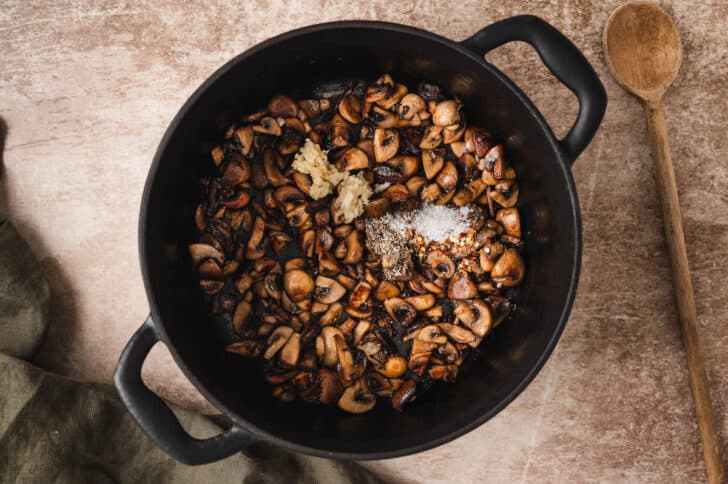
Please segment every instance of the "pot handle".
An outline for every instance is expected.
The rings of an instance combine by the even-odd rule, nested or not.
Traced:
[[[605,113],[607,102],[605,89],[593,68],[579,50],[561,33],[552,26],[538,17],[530,15],[521,15],[502,20],[484,28],[462,42],[465,47],[479,55],[484,55],[503,44],[513,41],[524,41],[531,45],[537,52],[548,69],[577,96],[580,106],[578,116],[572,128],[560,142],[562,148],[572,163],[586,147],[593,137]]]
[[[143,383],[141,376],[142,365],[151,349],[160,339],[150,315],[140,329],[134,334],[121,354],[114,376],[114,384],[124,404],[136,422],[159,447],[172,457],[185,464],[196,465],[213,462],[232,455],[252,443],[254,439],[249,432],[234,426],[217,436],[206,439],[198,439],[191,436],[183,429],[175,415],[168,406]]]

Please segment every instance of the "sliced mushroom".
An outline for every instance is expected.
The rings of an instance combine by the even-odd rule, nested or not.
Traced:
[[[337,404],[340,409],[347,412],[355,414],[360,414],[365,413],[373,409],[376,403],[376,396],[369,391],[364,380],[360,379],[352,385],[345,389],[343,393],[339,399]]]
[[[360,238],[358,230],[354,230],[347,235],[345,240],[346,246],[346,255],[342,261],[346,264],[354,264],[358,263],[361,259],[363,252],[363,247]]]
[[[224,282],[219,280],[209,280],[201,279],[199,284],[204,293],[209,295],[213,295],[219,293],[224,287]]]
[[[281,136],[282,130],[280,126],[274,117],[267,116],[260,119],[258,124],[253,126],[252,128],[254,132],[276,136]]]
[[[447,338],[439,326],[435,324],[432,324],[421,328],[417,336],[417,339],[423,342],[428,343],[437,344],[435,345],[444,344],[447,342]],[[413,351],[414,354],[414,348]]]
[[[452,299],[470,299],[477,296],[477,290],[474,284],[468,275],[464,271],[459,271],[453,275],[448,286],[448,297]]]
[[[188,247],[194,266],[207,259],[211,259],[219,264],[223,264],[224,256],[219,250],[208,244],[197,243],[195,244],[190,244]]]
[[[313,118],[317,116],[321,113],[322,108],[320,103],[318,99],[301,99],[297,103],[301,110],[305,113],[308,118]]]
[[[291,117],[295,117],[298,111],[296,103],[289,97],[283,94],[277,94],[271,98],[267,106],[268,110],[273,116],[282,118]]]
[[[290,185],[284,185],[276,189],[273,193],[273,197],[279,206],[282,206],[290,202],[305,199],[305,195],[302,191],[295,187]]]
[[[293,333],[294,332],[292,328],[287,326],[278,326],[271,334],[268,339],[267,348],[263,356],[267,360],[272,359],[286,344]]]
[[[409,326],[414,320],[416,316],[416,309],[404,300],[398,297],[392,297],[383,302],[385,309],[392,318],[404,326]]]
[[[418,94],[410,93],[404,96],[399,103],[397,111],[400,119],[411,120],[421,111],[426,110],[426,103]]]
[[[316,378],[320,390],[319,399],[320,403],[325,404],[333,403],[339,399],[343,391],[343,387],[338,376],[333,371],[326,368],[322,368],[318,370]]]
[[[397,131],[392,129],[379,128],[375,129],[373,140],[375,160],[379,163],[384,162],[396,155],[399,148],[399,135]]]
[[[411,196],[418,196],[421,190],[427,183],[426,178],[418,176],[414,176],[407,181],[406,185],[409,191]]]
[[[341,266],[329,251],[324,251],[319,254],[318,260],[319,264],[318,265],[320,275],[331,276],[335,275],[341,271]]]
[[[411,195],[408,189],[405,185],[399,184],[395,184],[387,188],[382,194],[385,198],[389,200],[393,203],[397,203],[407,199]]]
[[[357,346],[364,336],[369,332],[372,327],[372,322],[365,320],[359,321],[354,330],[353,344]]]
[[[300,269],[288,270],[284,275],[284,289],[289,298],[295,303],[300,302],[309,297],[314,292],[314,281],[310,274]]]
[[[466,143],[463,141],[454,141],[456,142],[451,142],[449,146],[454,155],[458,158],[462,157],[467,152],[466,147]]]
[[[238,185],[251,179],[251,171],[249,163],[247,160],[243,159],[239,153],[233,153],[237,156],[229,160],[225,166],[223,175],[230,185]]]
[[[223,148],[219,145],[216,146],[211,149],[211,156],[215,165],[219,167],[224,159],[224,155],[225,153]]]
[[[273,397],[283,402],[288,403],[295,401],[296,395],[295,389],[291,385],[287,384],[280,384],[275,387],[272,393]]]
[[[337,168],[341,171],[350,171],[364,169],[369,167],[369,158],[365,152],[358,148],[350,147],[343,151],[337,163]]]
[[[357,282],[355,279],[346,274],[340,273],[342,274],[337,275],[337,281],[347,289],[353,289]]]
[[[437,176],[436,181],[444,190],[448,191],[453,189],[457,185],[458,179],[458,172],[457,168],[453,162],[447,161],[444,165]]]
[[[387,96],[380,100],[376,102],[381,107],[388,110],[392,108],[407,94],[408,90],[406,86],[402,84],[397,83]]]
[[[420,311],[424,311],[434,306],[435,302],[435,296],[431,294],[422,294],[418,295],[405,298],[405,301],[412,306],[415,310]]]
[[[368,86],[365,97],[366,102],[376,102],[381,100],[388,96],[394,89],[394,82],[392,78],[389,74],[385,73],[372,84]]]
[[[391,381],[383,375],[379,373],[370,371],[366,375],[366,383],[371,392],[378,396],[385,397],[391,397],[393,392],[395,389]]]
[[[298,362],[301,350],[301,339],[299,333],[294,332],[280,351],[279,361],[282,365],[293,368],[298,364]]]
[[[521,238],[521,225],[519,212],[517,208],[506,208],[499,210],[496,214],[496,221],[502,224],[505,230],[505,233],[511,236]]]
[[[448,144],[457,142],[462,139],[466,128],[466,124],[462,121],[458,124],[453,125],[444,128],[442,134],[443,132],[443,143]],[[464,150],[464,143],[461,149]],[[461,155],[455,154],[459,157]],[[455,150],[452,151],[455,152]]]
[[[269,183],[275,187],[279,187],[288,183],[288,179],[283,175],[278,167],[278,163],[277,159],[280,155],[271,149],[270,148],[266,148],[263,153],[263,165],[266,178]]]
[[[406,380],[392,395],[392,405],[394,409],[401,412],[407,404],[415,400],[416,396],[416,383],[412,380]]]
[[[359,124],[362,120],[362,105],[360,100],[352,94],[347,94],[341,98],[338,107],[339,114],[347,121],[353,124]]]
[[[232,322],[234,330],[238,334],[242,334],[243,329],[249,320],[252,313],[252,308],[251,304],[243,300],[238,303],[233,314]]]
[[[342,335],[333,335],[334,344],[336,345],[338,362],[337,368],[343,384],[347,386],[362,376],[366,368],[366,363],[367,359],[360,353],[355,356],[347,344]]]
[[[365,216],[368,218],[377,218],[382,216],[386,214],[390,206],[390,199],[383,197],[378,197],[380,198],[371,199],[365,207]]]
[[[456,343],[465,344],[472,343],[475,339],[475,335],[469,330],[460,326],[455,325],[448,323],[440,323],[440,327],[446,335]]]
[[[420,163],[419,157],[408,155],[398,155],[386,161],[388,166],[397,170],[401,173],[403,179],[407,179],[411,177],[419,170]]]
[[[371,286],[367,283],[363,281],[359,281],[353,288],[346,307],[346,311],[352,316],[360,318],[366,318],[371,316],[372,312],[372,307],[369,302],[369,298],[371,291]]]
[[[445,164],[444,156],[444,152],[441,150],[427,149],[423,149],[422,154],[422,164],[426,178],[431,180],[438,174]]]
[[[251,126],[238,127],[234,132],[234,136],[240,146],[240,151],[244,156],[248,156],[250,154],[254,139],[254,134],[253,130]]]
[[[514,183],[511,189],[510,195],[506,196],[502,192],[495,190],[489,192],[489,197],[503,207],[506,208],[514,207],[518,201],[519,191],[518,183]]]
[[[417,375],[420,376],[424,375],[432,355],[431,351],[421,352],[415,353],[413,349],[413,352],[409,359],[408,366],[411,371]],[[416,344],[419,340],[415,340]]]
[[[289,271],[295,269],[302,269],[306,266],[305,259],[298,257],[300,258],[292,258],[287,260],[284,265],[284,271],[288,272]]]
[[[421,199],[425,202],[433,202],[439,198],[442,194],[442,191],[440,187],[437,183],[432,183],[422,188],[421,195]]]
[[[439,146],[442,142],[443,138],[442,133],[442,127],[433,125],[426,127],[421,141],[419,145],[420,149],[434,149]]]
[[[246,357],[250,357],[254,358],[259,356],[262,352],[262,346],[260,342],[256,340],[243,340],[245,341],[236,342],[226,346],[225,350],[229,352],[234,353]]]
[[[466,150],[469,152],[474,152],[478,158],[483,158],[493,145],[489,134],[481,128],[473,126],[470,126],[466,128],[464,135],[464,140],[466,144]]]
[[[523,260],[517,250],[512,248],[507,248],[497,261],[491,272],[491,277],[494,282],[508,287],[515,286],[521,283],[525,274],[525,269]]]
[[[319,319],[319,323],[323,326],[326,326],[337,323],[341,318],[344,308],[342,304],[337,302],[330,305],[327,310],[323,313]]]
[[[334,367],[338,362],[338,358],[337,347],[335,341],[336,336],[343,338],[343,334],[336,326],[324,326],[321,330],[320,336],[321,340],[321,348],[319,349],[318,337],[317,340],[317,355],[320,351],[322,356],[321,356],[320,360],[323,365],[329,367]]]
[[[341,299],[344,295],[346,291],[345,287],[335,280],[322,276],[318,276],[315,282],[314,299],[325,304],[331,304]]]
[[[483,301],[479,299],[474,299],[469,301],[458,301],[455,306],[454,313],[460,321],[471,330],[474,335],[480,338],[484,337],[490,330],[493,325],[493,316],[490,307]]]
[[[261,216],[255,218],[253,229],[247,244],[245,254],[246,259],[251,260],[261,259],[265,254],[268,239],[264,238],[265,221]]]
[[[374,297],[379,301],[384,301],[391,298],[394,298],[400,295],[400,290],[398,286],[387,281],[382,281],[377,287],[374,292]]]
[[[459,124],[460,121],[459,106],[457,102],[453,100],[449,100],[438,103],[432,116],[432,120],[435,126],[445,127]]]
[[[441,380],[445,382],[453,382],[457,378],[458,370],[458,365],[434,365],[428,370],[428,374],[432,379],[437,380]]]
[[[378,128],[392,128],[396,125],[397,121],[396,115],[392,112],[385,109],[379,106],[373,106],[368,115],[369,119],[373,121]]]

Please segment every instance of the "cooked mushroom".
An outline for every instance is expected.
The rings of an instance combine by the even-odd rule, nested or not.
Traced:
[[[439,146],[442,142],[442,127],[433,125],[426,127],[421,141],[419,145],[420,149],[433,149]]]
[[[415,310],[420,311],[424,311],[434,306],[435,302],[435,297],[431,294],[422,294],[414,296],[408,297],[404,299],[407,303],[411,305]]]
[[[342,274],[338,274],[336,278],[338,282],[342,285],[347,289],[353,289],[357,282],[355,279],[346,274],[340,273]]]
[[[406,380],[392,395],[392,405],[394,409],[401,412],[407,404],[415,400],[416,394],[416,385],[414,380]]]
[[[370,285],[364,281],[360,281],[353,288],[346,307],[346,311],[353,316],[363,318],[368,316],[364,314],[367,314],[371,315],[371,306],[368,301],[372,289]]]
[[[218,146],[213,147],[211,151],[211,156],[215,165],[219,167],[224,159],[224,154],[225,154],[224,150],[221,146],[217,145]]]
[[[376,288],[374,294],[375,299],[379,301],[384,301],[388,299],[396,297],[400,295],[400,290],[398,286],[387,281],[382,281]]]
[[[335,280],[322,276],[318,276],[315,282],[314,299],[325,304],[331,304],[337,301],[343,297],[346,291],[345,287]]]
[[[337,375],[333,371],[326,368],[321,368],[317,371],[316,378],[317,382],[320,389],[319,400],[321,404],[328,404],[337,401],[343,392],[343,387]]]
[[[327,310],[323,313],[319,319],[319,323],[323,326],[326,326],[337,323],[341,318],[344,308],[342,304],[337,302],[330,305]]]
[[[376,397],[368,389],[364,380],[360,379],[352,385],[345,389],[338,401],[338,407],[342,410],[350,413],[357,414],[365,413],[373,409],[376,403]]]
[[[252,308],[251,304],[243,300],[238,303],[234,312],[232,322],[234,330],[238,334],[242,334],[243,329],[249,320],[252,313]]]
[[[308,118],[313,118],[317,116],[321,113],[322,108],[320,103],[318,99],[303,99],[298,101],[298,105]]]
[[[365,99],[368,102],[376,102],[381,100],[388,96],[394,90],[394,82],[392,78],[389,74],[384,74],[367,88]]]
[[[279,362],[283,365],[291,368],[296,367],[299,359],[301,348],[300,334],[295,332],[294,332],[280,351]]]
[[[490,136],[486,131],[481,128],[473,126],[470,126],[466,128],[464,135],[464,140],[466,144],[466,150],[469,152],[474,152],[478,158],[483,158],[493,145],[491,141]]]
[[[271,334],[268,339],[268,345],[263,357],[268,360],[272,359],[286,344],[293,333],[293,329],[287,326],[278,326]]]
[[[409,93],[402,98],[397,109],[400,119],[411,120],[421,111],[426,110],[426,102],[418,95],[413,93]]]
[[[353,124],[359,124],[362,120],[362,107],[361,102],[357,97],[352,94],[344,95],[339,102],[338,109],[341,116],[347,121]]]
[[[409,369],[414,373],[419,376],[424,375],[431,358],[432,354],[430,351],[424,352],[414,353],[414,350],[410,358],[408,364]],[[415,340],[416,343],[418,340]]]
[[[506,208],[499,210],[496,214],[496,220],[503,225],[506,234],[511,236],[521,238],[521,228],[519,212],[517,208]]]
[[[329,276],[333,276],[340,272],[341,266],[331,253],[327,251],[322,251],[319,255],[318,268],[321,275]]]
[[[250,180],[251,172],[249,162],[241,157],[240,153],[234,153],[235,156],[230,159],[225,166],[223,176],[232,186],[241,184]]]
[[[308,273],[300,269],[288,270],[284,275],[284,289],[289,298],[294,302],[300,302],[309,297],[314,292],[314,280]]]
[[[469,328],[477,336],[481,338],[485,336],[491,328],[493,324],[493,316],[490,307],[483,301],[479,299],[473,299],[469,301],[458,301],[455,306],[454,313],[463,324]]]
[[[448,286],[448,297],[452,299],[470,299],[477,296],[477,290],[474,284],[468,275],[464,271],[459,271],[453,275]]]
[[[397,170],[401,173],[403,179],[407,179],[411,177],[419,170],[420,163],[419,157],[408,155],[398,155],[386,161],[388,166]]]
[[[226,346],[225,350],[232,353],[247,357],[258,357],[262,352],[262,346],[260,342],[256,340],[243,340],[245,341],[236,342]]]
[[[195,244],[190,244],[188,247],[194,266],[207,259],[211,259],[215,261],[219,264],[222,264],[225,256],[218,250],[210,245],[198,243]]]
[[[441,380],[447,382],[452,382],[456,379],[458,372],[458,365],[435,365],[428,370],[428,374],[432,379],[437,380]]]
[[[288,179],[284,177],[279,168],[277,158],[281,156],[270,148],[266,148],[263,153],[263,165],[266,178],[269,183],[275,187],[279,187],[288,183]]]
[[[517,250],[512,248],[507,248],[497,261],[491,272],[491,277],[494,282],[508,287],[515,286],[521,283],[525,274],[525,269],[523,260]]]
[[[448,144],[457,142],[462,139],[466,128],[466,124],[462,121],[458,124],[453,125],[444,128],[442,133],[443,135],[443,143]],[[451,147],[453,151],[458,157],[462,155],[465,147],[463,142],[462,147],[458,147],[458,151],[462,152],[459,154],[455,153],[455,149]]]
[[[260,119],[259,124],[253,126],[252,128],[254,132],[276,136],[280,136],[282,132],[281,128],[274,117],[267,116]]]
[[[341,334],[333,335],[333,341],[336,346],[338,362],[337,367],[339,374],[344,385],[347,386],[362,376],[366,368],[366,359],[362,354],[354,355]]]
[[[269,112],[274,116],[283,118],[296,116],[298,110],[295,102],[289,97],[283,94],[279,94],[272,97],[269,102],[267,107]]]
[[[372,325],[370,321],[364,320],[359,321],[354,330],[353,345],[357,345],[367,333],[371,329]]]
[[[453,162],[447,161],[444,165],[437,176],[436,181],[444,190],[448,191],[453,189],[457,185],[458,179],[458,172],[457,168]]]
[[[209,295],[213,295],[219,293],[223,289],[225,285],[223,281],[217,280],[209,280],[201,279],[199,284],[204,293]]]
[[[289,403],[294,401],[296,397],[296,393],[294,388],[290,385],[286,384],[280,384],[275,387],[272,393],[273,397],[278,399],[284,402]]]
[[[411,195],[408,189],[405,185],[399,184],[392,185],[382,192],[382,196],[394,203],[397,203],[407,199]]]
[[[359,148],[351,147],[343,151],[337,163],[337,168],[341,171],[350,171],[364,169],[369,167],[369,160],[367,154]]]
[[[417,339],[423,342],[428,343],[437,344],[435,345],[444,344],[447,342],[447,337],[443,333],[440,327],[435,324],[431,324],[420,329],[420,330],[417,336]],[[414,348],[413,351],[414,354]]]
[[[390,199],[383,197],[378,197],[370,200],[368,204],[365,207],[365,216],[368,218],[377,218],[382,216],[386,214],[390,206]]]
[[[421,199],[425,202],[432,202],[438,199],[442,195],[442,191],[440,187],[437,183],[432,183],[422,188],[421,195]]]
[[[305,195],[302,191],[295,187],[290,185],[284,185],[276,189],[273,193],[273,197],[280,207],[289,202],[305,199]]]
[[[320,336],[321,340],[320,347],[319,349],[319,340],[317,337],[317,354],[321,353],[320,361],[324,366],[333,367],[338,363],[338,355],[335,340],[336,335],[343,338],[343,333],[336,326],[324,326],[321,330]]]
[[[254,134],[253,130],[251,126],[246,126],[235,129],[234,134],[235,138],[240,146],[240,152],[246,156],[250,154],[252,146],[253,146]]]
[[[265,254],[268,239],[264,238],[265,221],[261,216],[255,218],[253,229],[246,247],[245,256],[248,260],[254,260],[262,258]]]
[[[460,326],[448,323],[440,323],[439,325],[443,332],[452,340],[457,343],[465,344],[473,342],[475,339],[475,335],[469,330]]]
[[[397,131],[392,129],[378,128],[374,131],[374,136],[373,140],[375,159],[378,163],[384,162],[396,155],[399,148],[399,135]]]
[[[496,190],[490,191],[489,196],[493,200],[503,207],[508,208],[515,206],[518,200],[519,192],[519,188],[517,183],[514,183],[511,189],[510,195],[506,196],[501,192]]]
[[[402,84],[397,83],[391,91],[382,99],[375,102],[380,106],[385,109],[391,109],[407,94],[408,90],[406,86]]]
[[[428,150],[426,149],[422,151],[422,163],[425,174],[428,180],[433,179],[440,171],[444,165],[444,152],[441,150]]]
[[[369,119],[375,123],[378,128],[392,128],[396,125],[397,119],[395,113],[392,112],[378,106],[373,106],[371,110],[368,115]]]
[[[416,316],[416,309],[404,300],[398,297],[392,297],[383,302],[385,309],[391,317],[404,326],[409,326],[414,320]]]
[[[459,106],[457,102],[453,100],[449,100],[438,103],[432,116],[432,120],[434,125],[443,127],[455,125],[459,124],[460,120],[459,110]]]
[[[400,356],[389,356],[386,360],[382,369],[378,371],[388,378],[398,378],[404,375],[407,370],[408,366],[408,362],[404,357]]]
[[[426,178],[418,176],[414,176],[407,181],[406,185],[409,191],[411,196],[415,196],[419,195],[420,190],[427,184]]]
[[[347,235],[345,240],[346,246],[346,255],[342,261],[346,264],[355,264],[359,262],[362,256],[363,252],[363,247],[360,238],[358,229],[353,231]]]

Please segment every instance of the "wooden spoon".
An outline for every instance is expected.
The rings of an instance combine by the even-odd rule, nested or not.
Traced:
[[[698,336],[698,322],[687,258],[677,190],[662,107],[663,96],[678,72],[682,58],[681,43],[674,24],[666,12],[654,3],[639,1],[626,4],[616,9],[608,19],[603,38],[605,54],[608,66],[615,80],[625,89],[641,100],[645,109],[656,167],[656,179],[661,200],[664,225],[672,272],[675,295],[687,357],[691,388],[695,403],[709,482],[718,484],[723,482],[724,475],[719,453],[719,445],[712,408],[708,383]]]

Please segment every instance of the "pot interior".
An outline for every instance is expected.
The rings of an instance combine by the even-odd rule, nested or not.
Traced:
[[[172,351],[190,378],[208,398],[243,427],[253,426],[276,442],[304,452],[340,457],[377,458],[408,453],[439,444],[485,421],[516,396],[544,362],[563,327],[573,294],[572,282],[579,260],[578,213],[571,181],[548,132],[519,94],[479,61],[452,48],[448,41],[411,29],[356,22],[314,29],[277,38],[225,67],[186,108],[160,148],[156,168],[151,171],[141,223],[142,264],[155,321],[166,333]],[[262,107],[270,96],[280,91],[299,97],[354,79],[375,80],[382,72],[390,72],[396,81],[415,87],[422,79],[438,83],[446,92],[464,99],[468,123],[483,126],[505,145],[519,176],[521,217],[524,230],[527,277],[515,294],[516,311],[479,346],[479,357],[464,366],[455,384],[437,384],[399,415],[383,399],[371,413],[351,416],[331,406],[319,407],[275,401],[256,364],[223,350],[231,331],[215,325],[202,298],[186,247],[197,238],[192,215],[199,198],[199,179],[212,171],[209,149],[220,140],[226,127],[237,117]]]

